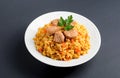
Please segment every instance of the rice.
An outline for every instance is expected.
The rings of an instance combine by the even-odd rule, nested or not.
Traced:
[[[41,28],[39,28],[34,38],[33,39],[35,44],[36,50],[42,54],[43,55],[51,58],[57,60],[62,60],[66,61],[67,60],[76,59],[85,54],[87,54],[87,53],[90,48],[90,38],[87,30],[84,25],[82,25],[76,22],[75,24],[74,22],[74,28],[72,28],[78,31],[78,36],[72,39],[65,38],[65,42],[61,43],[57,43],[53,41],[53,35],[46,35],[46,30],[44,30],[52,24],[48,23],[50,24],[47,24]]]

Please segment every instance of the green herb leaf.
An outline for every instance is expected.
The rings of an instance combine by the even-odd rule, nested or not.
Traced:
[[[75,26],[69,25],[67,26],[66,27],[65,25],[64,30],[70,31],[69,30],[73,28]]]
[[[73,28],[75,26],[70,25],[71,23],[72,21],[73,23],[73,19],[71,18],[73,18],[72,15],[68,16],[68,18],[64,20],[61,16],[60,19],[58,23],[58,26],[64,26],[64,30],[69,30]]]
[[[66,18],[66,26],[71,24],[72,20],[73,22],[72,18],[73,18],[71,14],[70,17],[69,15],[67,20]]]
[[[65,25],[65,21],[61,16],[60,19],[58,23],[58,26],[64,26]]]

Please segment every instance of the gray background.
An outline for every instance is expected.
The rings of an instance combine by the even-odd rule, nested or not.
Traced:
[[[0,0],[0,78],[120,78],[120,0]],[[38,61],[31,56],[27,50],[24,43],[24,33],[29,23],[37,17],[42,14],[53,11],[58,11],[56,10],[68,11],[77,12],[75,13],[81,14],[85,16],[95,23],[101,33],[102,41],[101,47],[97,55],[90,61],[84,64],[75,67],[69,68],[60,68],[49,66]]]

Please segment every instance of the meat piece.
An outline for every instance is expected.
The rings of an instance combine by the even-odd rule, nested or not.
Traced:
[[[59,19],[54,19],[55,20],[51,21],[51,24],[55,26],[59,25],[58,24]]]
[[[53,41],[60,43],[64,42],[65,37],[64,36],[62,32],[60,31],[56,31],[58,32],[55,32]]]
[[[54,34],[55,32],[60,30],[61,28],[62,27],[54,26],[49,26],[51,27],[47,27],[46,30],[47,34],[50,35]]]
[[[76,22],[74,21],[70,24],[73,26],[75,26]]]
[[[72,29],[73,30],[65,31],[64,30],[64,35],[68,38],[75,38],[78,34],[78,32],[76,30]]]

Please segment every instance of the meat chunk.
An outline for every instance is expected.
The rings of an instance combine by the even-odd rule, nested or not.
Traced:
[[[55,26],[59,25],[58,24],[59,19],[54,19],[55,20],[51,21],[51,24]]]
[[[76,22],[74,21],[70,24],[73,26],[75,26]]]
[[[68,38],[75,38],[78,34],[78,32],[76,30],[72,29],[73,30],[65,31],[64,30],[64,35]]]
[[[60,30],[61,28],[62,27],[54,26],[49,26],[51,27],[47,27],[46,30],[47,34],[50,35],[54,34],[55,32]]]
[[[60,31],[56,31],[58,32],[55,32],[53,41],[60,43],[64,42],[65,37],[64,36],[62,32]]]

